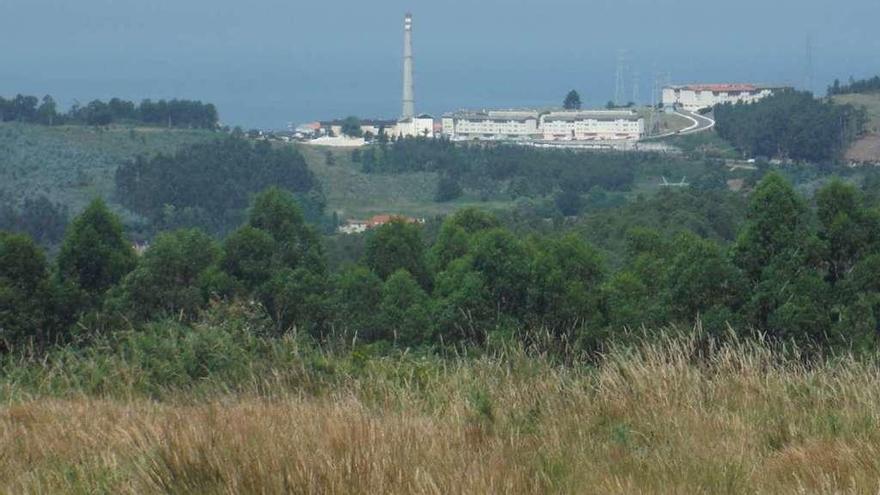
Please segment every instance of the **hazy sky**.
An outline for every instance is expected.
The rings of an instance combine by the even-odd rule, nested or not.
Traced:
[[[617,50],[628,50],[631,71],[640,73],[641,99],[647,100],[655,72],[670,72],[674,82],[744,81],[804,84],[807,36],[812,36],[815,89],[820,91],[834,78],[880,74],[880,0],[435,0],[429,1],[373,0],[0,0],[0,95],[51,93],[65,106],[73,102],[117,96],[133,99],[178,97],[216,102],[225,123],[250,127],[280,128],[291,122],[350,115],[396,117],[400,112],[402,32],[402,15],[409,9],[415,14],[416,111],[439,113],[465,107],[557,105],[568,89],[577,88],[586,102],[600,106],[613,96]],[[626,92],[632,94],[630,75]]]

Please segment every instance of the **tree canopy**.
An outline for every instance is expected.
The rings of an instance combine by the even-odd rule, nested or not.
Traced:
[[[582,106],[581,98],[579,94],[576,90],[571,90],[566,96],[563,103],[563,108],[567,110],[580,110]]]
[[[654,155],[645,153],[616,153],[600,154],[555,150],[542,150],[513,146],[458,145],[446,139],[403,138],[388,145],[379,145],[366,148],[354,157],[366,173],[381,173],[436,172],[441,174],[441,182],[436,199],[446,201],[456,198],[468,187],[486,195],[504,194],[511,197],[551,195],[564,187],[579,193],[585,193],[595,186],[611,191],[628,191],[635,179],[635,168],[643,163],[649,163],[658,158]]]
[[[214,105],[195,101],[174,99],[154,101],[147,99],[138,104],[117,98],[113,98],[108,101],[94,100],[83,106],[75,104],[65,113],[59,113],[54,99],[48,94],[41,100],[34,96],[19,95],[11,99],[0,98],[0,121],[5,122],[13,121],[48,125],[71,124],[102,126],[117,123],[123,123],[162,127],[216,129],[218,125],[218,114]]]
[[[300,153],[290,147],[275,149],[265,142],[254,144],[243,138],[229,136],[219,141],[189,146],[172,155],[158,155],[152,158],[139,157],[119,167],[116,173],[117,198],[125,207],[148,218],[156,229],[200,227],[213,234],[223,234],[240,225],[252,195],[271,186],[276,186],[296,194],[299,202],[313,221],[319,219],[323,213],[324,197],[319,184]]]
[[[353,342],[404,347],[478,345],[494,341],[493,337],[518,338],[529,345],[537,335],[591,354],[631,336],[625,329],[660,329],[672,325],[689,328],[699,319],[705,332],[723,340],[732,331],[741,336],[762,335],[776,342],[795,342],[808,353],[832,349],[874,349],[880,320],[880,215],[855,186],[832,179],[807,199],[779,173],[770,172],[757,184],[747,201],[731,192],[665,191],[580,222],[543,222],[536,228],[472,208],[460,210],[438,224],[421,225],[395,220],[366,234],[362,258],[338,271],[328,268],[322,240],[307,222],[292,192],[272,186],[253,197],[245,223],[219,242],[196,228],[160,234],[142,256],[136,257],[123,235],[119,220],[98,200],[73,221],[54,265],[32,241],[20,235],[0,233],[0,338],[5,348],[71,338],[82,329],[140,328],[147,321],[170,317],[184,326],[196,321],[209,307],[247,308],[270,325],[253,327],[276,336],[299,331],[319,340],[342,337]]]
[[[829,101],[814,99],[812,93],[784,90],[754,103],[723,104],[715,107],[716,129],[719,135],[748,157],[758,157],[788,159],[797,161],[826,162],[838,160],[852,141],[861,134],[867,120],[865,112],[850,105],[839,105]]]
[[[354,116],[350,116],[343,121],[341,131],[343,135],[355,138],[363,137],[363,133],[360,119]]]
[[[880,75],[874,77],[858,80],[851,77],[848,84],[842,85],[838,79],[835,79],[832,85],[828,88],[827,92],[828,96],[859,93],[871,93],[880,92]]]
[[[109,211],[105,203],[97,198],[78,216],[73,220],[65,236],[58,255],[58,273],[62,281],[71,285],[84,296],[86,307],[98,305],[106,292],[121,281],[136,265],[135,253],[131,245],[124,235],[122,225],[118,217]]]

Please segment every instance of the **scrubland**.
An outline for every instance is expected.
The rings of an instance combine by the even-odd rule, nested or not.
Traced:
[[[615,348],[589,359],[496,342],[478,355],[381,351],[350,344],[320,349],[297,336],[270,341],[218,327],[202,326],[168,343],[176,352],[154,345],[180,329],[148,330],[87,351],[62,350],[30,362],[4,362],[0,390],[0,493],[876,493],[880,485],[880,374],[873,358],[845,356],[808,359],[794,351],[752,342],[717,343],[694,337],[651,338],[652,343]]]

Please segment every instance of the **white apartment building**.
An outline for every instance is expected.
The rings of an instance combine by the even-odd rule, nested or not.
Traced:
[[[713,107],[719,104],[744,102],[745,103],[753,103],[788,87],[781,86],[732,83],[724,84],[697,84],[670,86],[663,87],[662,100],[664,107],[670,108],[675,107],[694,112]]]
[[[485,110],[481,111],[462,111],[444,115],[442,121],[443,135],[453,139],[469,140],[478,139],[496,140],[501,139],[530,139],[541,135],[538,129],[539,115],[537,111],[521,110]]]
[[[565,141],[622,140],[637,140],[645,134],[644,119],[640,118],[636,112],[615,110],[571,111],[505,110],[484,110],[479,112],[463,111],[445,115],[442,120],[443,135],[451,139],[460,140],[532,140]]]
[[[645,120],[634,111],[604,110],[593,110],[591,111],[559,111],[543,114],[540,118],[540,126],[543,140],[550,141],[600,141],[623,140],[639,140],[645,135]]]

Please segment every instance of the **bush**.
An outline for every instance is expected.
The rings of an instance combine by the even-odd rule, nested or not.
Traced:
[[[135,267],[136,260],[132,245],[125,239],[120,219],[111,213],[104,202],[98,199],[93,201],[82,214],[74,220],[62,244],[58,258],[58,269],[62,282],[67,283],[83,294],[86,307],[93,307],[99,304],[105,292],[116,284]]]
[[[140,320],[146,321],[161,315],[173,315],[183,319],[193,319],[200,309],[204,307],[210,294],[206,289],[208,270],[218,261],[220,249],[211,238],[199,230],[182,230],[159,235],[140,261],[138,268],[128,275],[121,284],[124,300],[125,310]]]
[[[47,263],[43,253],[29,237],[10,234],[0,231],[0,353],[13,348],[21,348],[33,343],[42,347],[61,338],[68,320],[60,291],[51,283]]]

